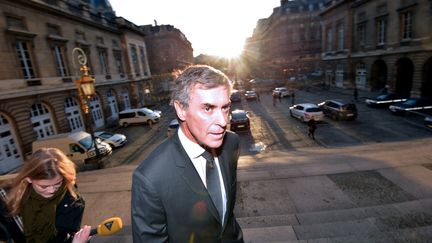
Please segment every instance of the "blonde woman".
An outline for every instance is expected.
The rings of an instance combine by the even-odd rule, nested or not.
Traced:
[[[35,151],[29,160],[27,161],[14,179],[2,189],[2,200],[0,200],[0,211],[1,209],[0,221],[7,230],[15,243],[22,242],[33,242],[37,243],[56,242],[72,242],[74,234],[79,231],[84,210],[85,204],[83,199],[78,193],[75,185],[76,177],[75,164],[65,156],[63,152],[55,148],[44,148]],[[90,231],[89,227],[87,226],[80,231],[80,239],[75,239],[73,243],[86,242]]]

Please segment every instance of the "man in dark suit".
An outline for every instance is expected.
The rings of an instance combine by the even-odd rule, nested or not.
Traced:
[[[243,242],[242,231],[233,214],[236,196],[236,173],[239,154],[239,140],[236,134],[226,131],[230,106],[231,81],[220,71],[209,66],[197,65],[185,69],[175,80],[176,87],[173,92],[171,103],[174,107],[181,126],[176,133],[161,144],[148,156],[134,172],[132,186],[132,221],[133,239],[135,243],[142,242]]]

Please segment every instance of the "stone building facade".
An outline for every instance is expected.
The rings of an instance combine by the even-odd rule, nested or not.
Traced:
[[[321,42],[321,29],[319,13],[323,8],[323,0],[296,0],[292,1],[282,0],[279,7],[274,8],[273,12],[269,18],[259,20],[252,36],[246,42],[244,54],[254,66],[251,70],[254,77],[278,78],[281,79],[302,76],[321,70],[320,64]]]
[[[141,27],[145,34],[145,39],[148,46],[150,67],[154,75],[160,75],[170,73],[176,69],[188,66],[194,63],[193,51],[191,43],[190,43],[182,32],[171,25],[145,25]]]
[[[92,130],[103,129],[116,123],[120,110],[148,105],[149,97],[154,91],[143,30],[122,18],[117,18],[108,1],[102,0],[95,1],[79,0],[0,0],[0,93],[0,175],[18,169],[27,155],[31,153],[31,145],[34,140],[51,136],[60,133],[87,130],[84,114],[79,105],[76,82],[81,76],[80,66],[72,52],[78,47],[85,52],[90,73],[94,77],[96,94],[89,102],[92,120]]]
[[[340,87],[378,90],[387,85],[391,91],[417,97],[432,97],[432,24],[432,2],[428,0],[402,0],[394,1],[372,0],[341,0],[339,1],[326,1],[325,10],[321,13],[323,30],[322,51],[322,57],[325,73],[326,83]]]
[[[183,33],[172,25],[158,25],[155,22],[155,25],[147,25],[141,26],[141,30],[145,32],[145,40],[148,47],[148,53],[150,69],[152,70],[152,77],[155,82],[153,83],[157,84],[154,88],[159,95],[158,99],[169,99],[171,83],[173,80],[173,71],[182,69],[194,63],[193,49],[191,44]]]

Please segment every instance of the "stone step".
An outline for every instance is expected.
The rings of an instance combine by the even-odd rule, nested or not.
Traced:
[[[351,243],[398,242],[431,242],[432,236],[432,225],[412,228],[408,228],[396,230],[381,231],[377,230],[371,230],[367,232],[364,232],[364,223],[356,221],[358,222],[344,222],[348,225],[339,222],[339,226],[343,226],[338,230],[339,234],[334,235],[335,231],[327,232],[328,228],[323,224],[320,228],[321,234],[315,234],[316,238],[302,238],[297,236],[296,228],[289,226],[281,226],[258,228],[249,228],[243,230],[244,238],[245,242],[250,243],[266,243],[270,242],[275,243],[279,242],[290,243]],[[361,227],[356,229],[359,225]],[[348,229],[350,231],[344,231]]]
[[[333,222],[359,220],[369,218],[379,218],[387,220],[390,220],[389,217],[396,218],[411,218],[412,220],[424,218],[428,220],[432,220],[432,199],[423,199],[419,200],[409,201],[383,205],[355,208],[323,211],[280,215],[275,215],[259,216],[238,218],[239,224],[244,228],[255,228],[279,226],[309,225]]]

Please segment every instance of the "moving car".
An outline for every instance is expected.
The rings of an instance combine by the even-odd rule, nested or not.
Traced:
[[[156,112],[147,108],[139,108],[137,109],[130,109],[124,110],[119,113],[119,125],[125,127],[126,127],[130,124],[146,123],[150,125],[159,122],[161,116],[159,112]]]
[[[432,100],[427,99],[423,98],[410,98],[403,102],[388,106],[390,110],[393,114],[398,115],[405,115],[409,112],[414,112],[418,111],[431,110],[432,108]]]
[[[252,90],[249,90],[245,92],[245,96],[246,100],[250,101],[253,100],[257,100],[257,94],[256,92]]]
[[[424,120],[424,123],[427,127],[432,129],[432,116],[426,116]]]
[[[426,126],[430,128],[431,130],[432,128],[432,116],[426,116],[424,121]]]
[[[232,91],[230,98],[231,102],[240,102],[241,100],[241,95],[239,91],[234,91],[233,93]]]
[[[272,95],[276,97],[280,97],[282,98],[286,96],[290,96],[291,94],[289,90],[285,87],[278,87],[276,88],[272,91]]]
[[[308,121],[312,118],[316,121],[322,121],[324,117],[324,115],[320,108],[315,104],[309,103],[304,103],[300,104],[297,104],[289,108],[290,110],[290,114],[291,116],[299,119],[303,122],[307,122]]]
[[[172,119],[170,123],[167,130],[167,137],[168,137],[172,136],[179,127],[179,123],[177,119]]]
[[[327,116],[334,120],[355,120],[357,117],[357,108],[355,104],[350,102],[346,102],[341,100],[325,100],[325,101],[318,104],[325,116]]]
[[[382,94],[377,96],[373,98],[367,98],[365,101],[368,106],[373,107],[385,107],[390,105],[393,104],[406,101],[407,99],[407,97],[403,95],[394,93],[389,93],[385,94]]]
[[[113,148],[117,148],[123,146],[127,141],[126,135],[114,133],[104,131],[94,132],[95,137],[100,139],[104,142],[108,144]]]
[[[249,116],[247,111],[243,110],[235,110],[231,112],[230,119],[230,130],[233,131],[246,130],[250,130],[250,121]]]

